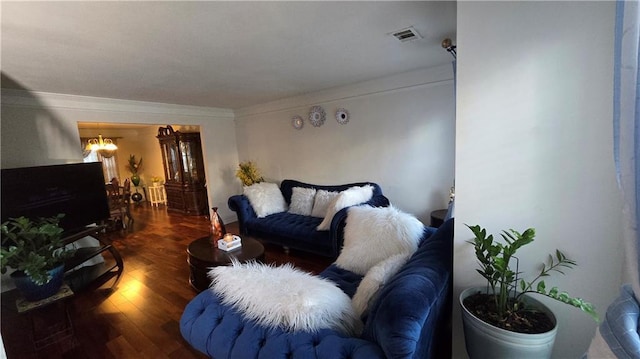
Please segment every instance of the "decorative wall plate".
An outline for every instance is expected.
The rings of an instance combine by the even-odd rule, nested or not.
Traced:
[[[349,122],[349,114],[347,110],[343,108],[341,108],[337,110],[335,115],[336,121],[340,124],[345,124]]]
[[[309,118],[309,122],[315,127],[319,127],[323,125],[325,121],[326,117],[326,115],[324,109],[320,106],[314,106],[310,109]]]
[[[301,116],[297,115],[296,115],[292,117],[291,122],[292,126],[296,129],[299,130],[303,127],[304,123],[304,122]]]

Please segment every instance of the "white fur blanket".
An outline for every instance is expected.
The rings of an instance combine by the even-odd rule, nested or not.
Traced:
[[[362,324],[355,314],[349,297],[336,286],[333,282],[302,271],[288,264],[277,267],[253,262],[241,264],[236,261],[230,266],[221,266],[211,269],[208,274],[212,281],[211,289],[222,298],[222,303],[231,306],[244,316],[264,326],[277,327],[292,331],[316,331],[323,328],[329,328],[350,335],[360,332]]]

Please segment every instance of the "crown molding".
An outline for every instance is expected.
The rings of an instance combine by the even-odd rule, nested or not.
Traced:
[[[234,119],[234,112],[230,109],[182,105],[162,103],[105,98],[32,91],[8,89],[1,89],[1,100],[2,106],[24,107],[37,108],[52,108],[110,112],[140,113],[185,116],[226,118]]]
[[[274,101],[263,104],[238,109],[234,111],[237,118],[273,112],[296,110],[302,107],[309,107],[315,105],[343,101],[355,98],[364,97],[432,86],[445,83],[452,83],[454,78],[452,64],[438,66],[414,70],[358,83]]]

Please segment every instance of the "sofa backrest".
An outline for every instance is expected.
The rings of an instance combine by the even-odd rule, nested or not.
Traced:
[[[438,228],[435,233],[422,241],[417,251],[401,269],[380,291],[369,312],[362,337],[367,340],[376,342],[383,350],[387,358],[436,358],[450,347],[450,331],[447,324],[450,320],[452,295],[452,273],[453,219],[450,219]],[[437,348],[440,343],[447,348]],[[425,237],[430,233],[425,230]]]
[[[312,188],[339,192],[347,189],[351,187],[358,186],[371,185],[373,188],[373,197],[382,196],[382,191],[379,185],[375,183],[369,182],[364,182],[354,183],[339,185],[317,185],[305,183],[298,181],[290,179],[286,179],[281,182],[280,188],[283,195],[287,203],[290,204],[291,202],[292,191],[294,187]]]

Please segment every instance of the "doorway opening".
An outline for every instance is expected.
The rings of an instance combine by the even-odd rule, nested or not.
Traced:
[[[102,123],[98,122],[77,122],[82,145],[84,162],[102,162],[106,182],[110,182],[112,178],[116,178],[119,183],[124,183],[126,179],[132,180],[134,174],[131,167],[135,167],[139,180],[138,185],[132,192],[138,189],[142,196],[139,204],[150,204],[150,186],[170,184],[176,182],[175,171],[168,167],[166,157],[167,153],[163,154],[161,143],[157,137],[161,129],[166,129],[168,124]],[[89,140],[100,137],[109,138],[117,147],[113,154],[105,156],[96,151],[92,151],[86,147]],[[173,194],[168,194],[166,207],[171,212],[175,210],[186,214],[203,215],[208,215],[208,204],[200,205],[197,213],[193,213],[192,208],[185,208],[183,200],[171,201]],[[200,126],[194,125],[170,125],[176,132],[188,134],[192,137],[200,137]],[[206,202],[208,197],[204,183],[206,183],[206,174],[203,163],[197,170],[197,174],[201,178],[202,200]],[[202,150],[198,141],[197,146],[190,147],[202,164]],[[192,180],[192,176],[196,171],[191,165],[188,180]],[[180,151],[179,161],[186,160]],[[179,179],[183,179],[183,171],[180,171]],[[169,172],[172,178],[166,178]]]

